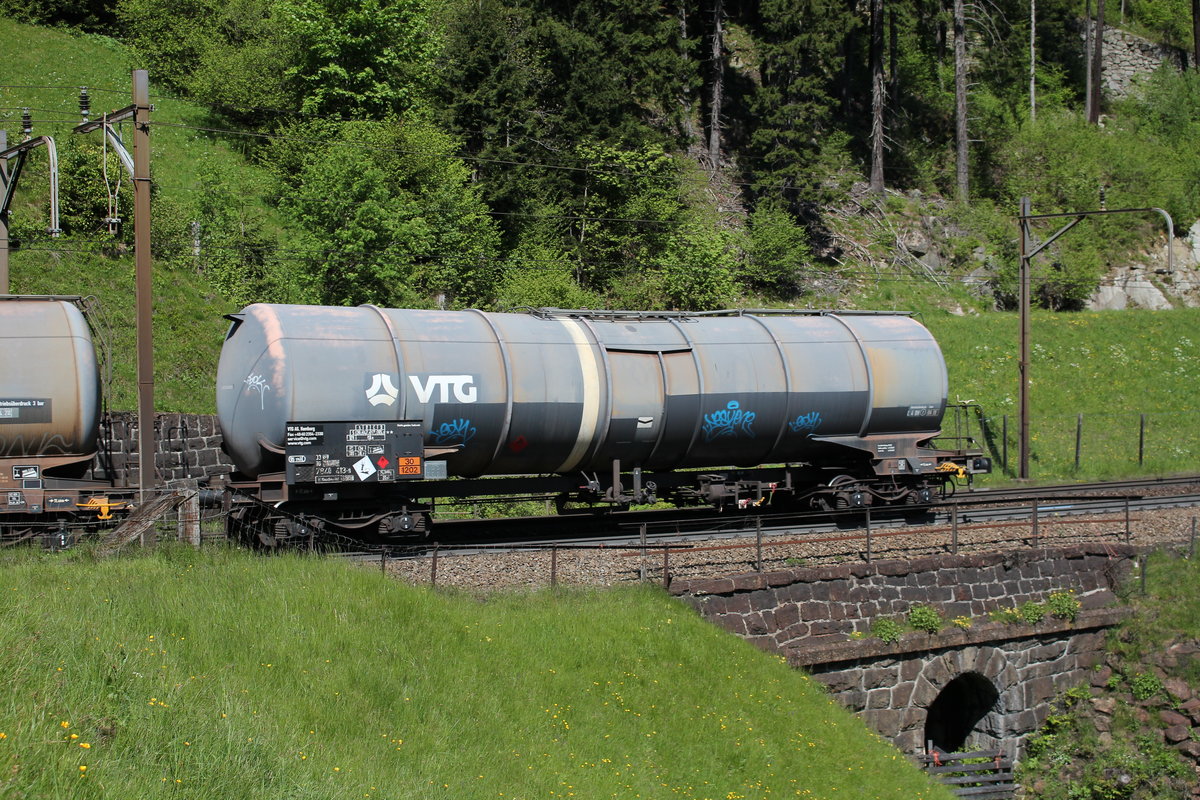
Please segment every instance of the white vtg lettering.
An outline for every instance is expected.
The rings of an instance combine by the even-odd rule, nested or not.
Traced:
[[[467,375],[428,375],[423,382],[419,376],[410,374],[409,378],[414,388],[418,401],[423,404],[431,402],[435,389],[440,390],[437,402],[445,403],[449,402],[451,389],[456,401],[463,403],[473,403],[477,401],[477,389],[473,384],[473,376]]]

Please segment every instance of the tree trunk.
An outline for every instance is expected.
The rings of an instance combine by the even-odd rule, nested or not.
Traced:
[[[898,57],[899,48],[898,39],[898,30],[895,9],[889,7],[889,71],[888,75],[889,99],[892,118],[899,105],[899,80]]]
[[[871,0],[871,9],[870,65],[872,89],[871,152],[870,190],[875,195],[882,195],[884,191],[884,118],[883,23],[883,0]]]
[[[714,0],[714,21],[712,37],[711,64],[712,81],[711,90],[709,139],[708,148],[710,161],[714,170],[720,166],[721,141],[721,108],[723,97],[723,0]]]
[[[1029,52],[1030,61],[1029,78],[1030,118],[1031,122],[1036,121],[1036,0],[1030,0],[1030,29]]]
[[[1102,80],[1104,19],[1105,7],[1105,0],[1097,0],[1097,6],[1094,39],[1094,47],[1092,55],[1092,76],[1090,113],[1088,121],[1093,124],[1098,123],[1099,119],[1102,96],[1101,90]]]
[[[957,199],[962,202],[969,200],[967,100],[967,72],[965,34],[965,17],[963,0],[954,0],[954,47],[956,126],[956,175]]]
[[[1200,70],[1200,0],[1192,0],[1192,22],[1194,43],[1192,65],[1194,70]]]
[[[697,124],[699,120],[695,117],[694,100],[691,89],[687,86],[687,82],[682,82],[678,101],[681,107],[681,131],[689,143],[701,144],[702,140],[697,131]],[[681,53],[681,59],[690,71],[691,67],[688,52],[688,31],[687,4],[686,0],[681,0],[678,4],[678,16],[680,33]]]

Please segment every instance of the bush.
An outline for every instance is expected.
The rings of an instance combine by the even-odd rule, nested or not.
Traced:
[[[1142,672],[1137,672],[1129,681],[1130,687],[1133,695],[1136,700],[1143,701],[1155,696],[1162,692],[1163,688],[1163,683],[1154,673]]]
[[[1055,617],[1073,622],[1077,617],[1081,607],[1081,603],[1075,596],[1073,590],[1051,593],[1046,604],[1051,614]]]
[[[917,605],[912,607],[908,614],[908,623],[915,630],[930,633],[937,633],[942,628],[943,620],[941,616],[934,608],[924,605]]]
[[[1022,620],[1029,625],[1035,625],[1042,621],[1046,614],[1046,609],[1044,605],[1031,601],[1023,604],[1020,608],[1019,613]]]
[[[878,619],[873,622],[871,628],[872,635],[880,639],[886,643],[893,643],[899,640],[904,630],[899,623],[891,619]]]

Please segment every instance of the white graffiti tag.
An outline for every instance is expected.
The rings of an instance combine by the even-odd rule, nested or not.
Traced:
[[[250,375],[245,380],[246,391],[250,391],[257,390],[260,395],[260,410],[265,410],[265,392],[270,390],[271,388],[262,375]]]

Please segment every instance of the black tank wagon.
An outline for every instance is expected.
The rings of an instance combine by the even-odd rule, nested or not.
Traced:
[[[359,537],[411,535],[427,528],[432,499],[489,494],[556,493],[561,502],[626,505],[656,498],[741,508],[781,501],[821,508],[930,502],[954,482],[991,469],[977,450],[933,448],[946,408],[948,382],[944,360],[932,334],[909,316],[895,313],[730,311],[695,314],[542,309],[517,314],[254,304],[232,317],[218,369],[217,406],[226,449],[237,468],[231,486],[233,519],[253,526],[268,545],[323,527]]]

